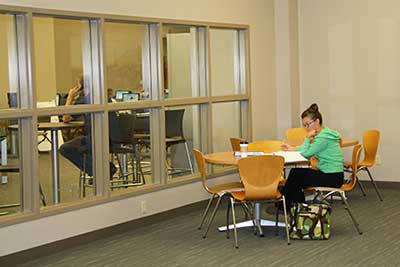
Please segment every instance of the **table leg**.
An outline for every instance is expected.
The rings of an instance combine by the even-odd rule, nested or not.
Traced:
[[[53,182],[53,196],[54,204],[58,204],[60,200],[60,195],[59,174],[59,167],[58,146],[58,130],[54,129],[51,130],[52,146],[52,162]]]
[[[263,234],[261,230],[261,226],[275,226],[275,221],[265,220],[266,219],[261,219],[261,204],[259,203],[255,203],[254,212],[255,221],[260,232],[261,237]],[[236,224],[236,228],[240,228],[253,227],[253,223],[252,220],[248,220]],[[225,226],[220,226],[222,227],[218,227],[218,231],[222,232],[228,230],[226,229],[227,227]],[[285,224],[281,222],[278,222],[278,227],[285,227]],[[229,230],[230,230],[234,228],[232,224],[228,226]]]

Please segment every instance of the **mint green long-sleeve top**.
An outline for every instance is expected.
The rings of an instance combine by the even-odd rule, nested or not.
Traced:
[[[344,160],[342,151],[339,143],[340,135],[337,131],[324,127],[322,131],[315,135],[313,143],[310,143],[309,137],[306,137],[302,145],[296,147],[296,150],[300,152],[304,157],[308,158],[314,155],[319,161],[317,164],[318,169],[325,173],[332,173],[343,172],[343,166]]]

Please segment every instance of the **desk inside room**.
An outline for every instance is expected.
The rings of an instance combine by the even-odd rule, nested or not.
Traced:
[[[46,122],[38,123],[37,128],[38,131],[51,131],[51,145],[52,165],[53,187],[53,198],[54,204],[58,204],[60,201],[60,186],[59,179],[60,181],[59,168],[59,159],[58,146],[59,142],[58,135],[58,130],[73,128],[85,127],[84,121],[72,121],[67,123],[63,122]],[[9,128],[11,130],[18,130],[19,125],[10,125]]]

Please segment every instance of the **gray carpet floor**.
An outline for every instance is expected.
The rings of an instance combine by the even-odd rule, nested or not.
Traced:
[[[352,266],[400,266],[400,184],[386,183],[380,185],[384,201],[380,202],[371,186],[366,184],[367,196],[363,196],[358,188],[348,194],[349,203],[364,233],[360,236],[356,231],[349,216],[339,201],[334,201],[331,226],[332,234],[330,240],[318,241],[292,240],[292,244],[287,246],[284,228],[280,229],[279,236],[275,235],[274,228],[264,228],[265,237],[261,238],[254,235],[251,229],[239,229],[239,249],[235,249],[233,235],[227,240],[225,234],[217,232],[217,225],[224,225],[225,215],[225,206],[221,208],[206,239],[202,239],[202,231],[196,230],[203,210],[197,209],[181,214],[175,212],[172,216],[125,232],[112,235],[108,237],[83,244],[21,264],[28,267],[42,266],[169,266]],[[238,220],[243,219],[242,211],[237,208]],[[263,212],[264,218],[269,216]]]

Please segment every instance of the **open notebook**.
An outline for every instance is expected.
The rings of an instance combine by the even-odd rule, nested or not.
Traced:
[[[235,151],[234,154],[235,157],[255,156],[266,155],[275,155],[284,157],[285,161],[285,163],[292,163],[307,162],[308,160],[304,157],[301,155],[299,151],[279,151],[271,153],[265,153],[261,151],[253,151],[245,152]]]

